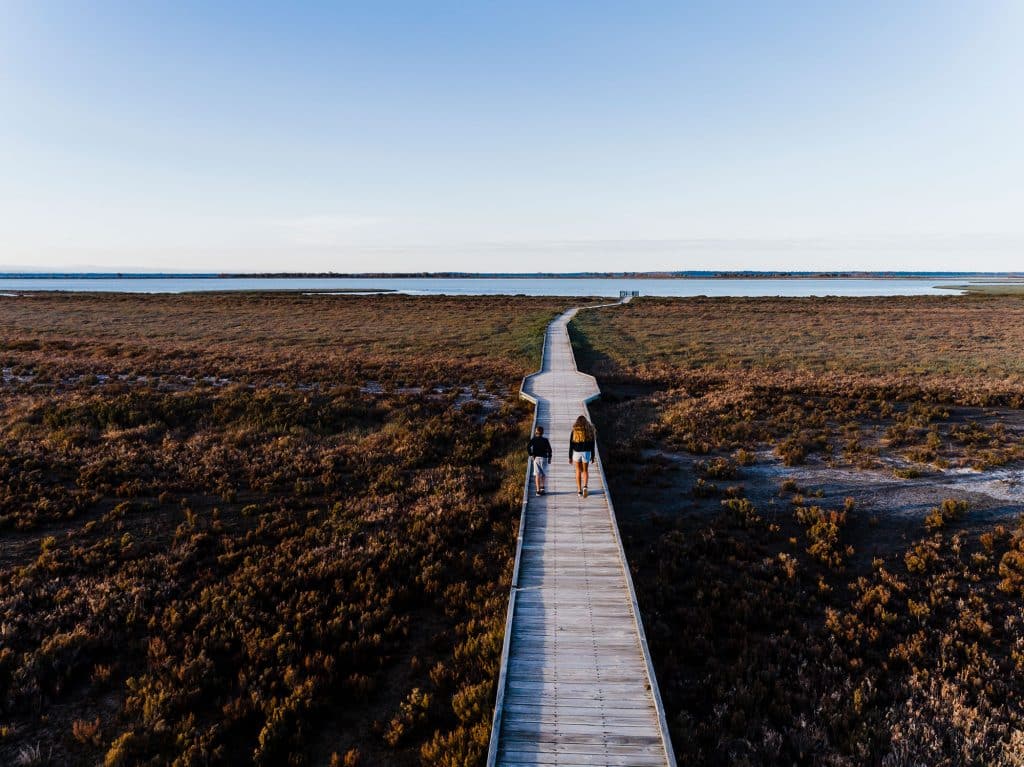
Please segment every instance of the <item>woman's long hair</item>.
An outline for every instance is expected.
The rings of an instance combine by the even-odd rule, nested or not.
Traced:
[[[580,415],[574,423],[573,428],[574,434],[578,429],[582,429],[586,434],[588,439],[596,439],[596,430],[592,423],[583,415]]]

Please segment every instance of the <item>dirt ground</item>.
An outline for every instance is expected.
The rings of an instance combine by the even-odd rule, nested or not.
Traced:
[[[841,510],[847,497],[856,502],[848,524],[849,539],[856,551],[852,564],[869,563],[873,557],[888,555],[903,549],[923,532],[923,520],[930,510],[949,497],[968,501],[970,510],[957,524],[957,529],[983,528],[1004,520],[1011,527],[1024,509],[1024,467],[987,470],[951,469],[912,479],[901,479],[886,471],[830,466],[816,458],[801,466],[787,467],[769,451],[759,451],[755,465],[740,467],[736,478],[720,485],[720,490],[739,486],[767,520],[785,526],[793,506],[789,493],[780,493],[781,484],[788,479],[795,481],[806,503]],[[628,532],[639,536],[650,518],[680,514],[698,516],[719,512],[722,495],[697,499],[690,493],[698,475],[696,464],[707,457],[653,450],[644,452],[644,459],[663,468],[646,485],[612,489],[613,497],[630,492],[630,502],[616,505],[621,521]]]
[[[754,464],[736,467],[736,476],[728,480],[712,480],[718,491],[701,498],[692,492],[700,473],[698,464],[714,456],[652,448],[640,451],[641,462],[623,471],[609,470],[609,480],[624,536],[642,542],[656,533],[657,521],[675,522],[680,515],[697,522],[719,511],[726,491],[750,499],[765,519],[799,535],[803,529],[792,522],[793,493],[781,490],[787,479],[794,483],[804,505],[816,505],[828,509],[842,509],[848,497],[855,501],[844,536],[856,549],[850,565],[869,567],[873,558],[901,552],[924,533],[924,517],[945,499],[965,500],[970,506],[963,518],[952,523],[951,529],[970,531],[986,529],[999,522],[1012,529],[1024,511],[1024,463],[1016,463],[980,470],[973,467],[970,458],[947,446],[948,467],[911,462],[897,449],[887,447],[883,437],[887,423],[861,423],[860,441],[872,450],[870,469],[843,458],[839,447],[831,455],[811,454],[802,465],[788,466],[767,445],[753,451]],[[970,421],[985,428],[1001,423],[1010,439],[1024,439],[1024,411],[1007,408],[958,408],[951,408],[942,423],[944,430]],[[607,385],[610,403],[650,396],[653,388],[634,385]],[[908,470],[921,476],[902,478],[894,472]]]

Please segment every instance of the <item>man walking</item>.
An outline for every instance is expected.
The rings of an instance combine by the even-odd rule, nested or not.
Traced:
[[[545,495],[545,482],[547,469],[552,457],[552,448],[548,439],[543,436],[544,428],[538,425],[535,430],[535,436],[528,442],[528,451],[533,469],[537,496]]]

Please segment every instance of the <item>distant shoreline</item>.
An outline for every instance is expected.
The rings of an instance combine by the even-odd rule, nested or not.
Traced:
[[[126,279],[137,280],[160,279],[504,279],[646,279],[671,280],[707,279],[726,280],[761,280],[841,279],[916,280],[924,279],[945,280],[991,280],[995,281],[1024,280],[1024,272],[868,272],[856,271],[844,272],[681,271],[677,272],[587,272],[565,273],[479,273],[455,272],[375,273],[297,272],[267,273],[191,273],[67,272],[0,272],[0,279]]]

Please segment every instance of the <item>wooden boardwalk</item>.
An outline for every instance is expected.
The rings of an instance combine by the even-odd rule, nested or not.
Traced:
[[[528,474],[507,620],[501,668],[487,767],[502,765],[675,765],[661,702],[600,459],[591,467],[588,498],[578,498],[567,446],[572,423],[600,393],[594,377],[578,373],[566,328],[576,309],[559,316],[547,329],[541,371],[524,380],[523,396],[536,404],[536,424],[543,426],[554,450],[545,496],[537,497]]]

